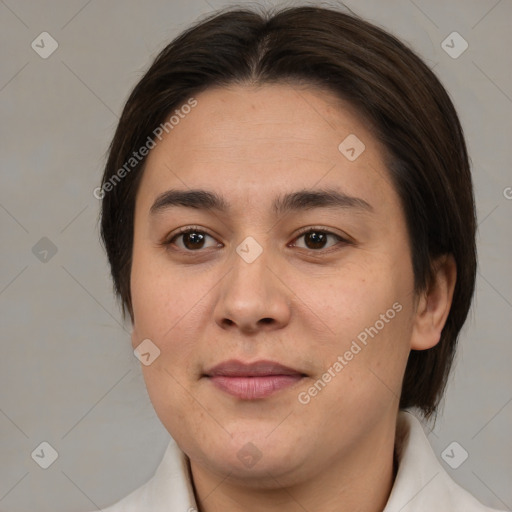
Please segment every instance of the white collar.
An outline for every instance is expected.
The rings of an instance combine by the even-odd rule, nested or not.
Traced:
[[[398,472],[384,512],[489,512],[493,510],[482,505],[470,494],[453,481],[441,465],[431,447],[420,422],[413,414],[407,411],[400,411],[398,415],[395,446],[398,463]],[[114,505],[104,510],[104,512],[186,512],[196,512],[197,508],[193,488],[188,458],[172,439],[154,475],[148,482]]]
[[[398,415],[395,444],[395,448],[399,464],[397,473],[393,487],[383,512],[492,512],[493,509],[487,508],[478,501],[468,492],[451,479],[435,455],[425,434],[421,423],[410,411],[400,411]]]

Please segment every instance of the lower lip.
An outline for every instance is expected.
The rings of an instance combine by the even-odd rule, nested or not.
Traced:
[[[302,375],[273,375],[250,377],[239,377],[217,376],[209,377],[209,380],[218,388],[227,393],[242,399],[248,400],[264,398],[293,385],[302,379]]]

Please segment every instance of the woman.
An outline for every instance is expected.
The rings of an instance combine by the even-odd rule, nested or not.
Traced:
[[[429,418],[435,413],[449,374],[458,335],[468,313],[474,289],[476,266],[474,201],[466,145],[456,112],[444,88],[421,60],[393,36],[356,17],[324,8],[298,7],[267,15],[241,9],[217,14],[187,30],[162,51],[129,97],[113,140],[98,197],[102,199],[101,227],[116,291],[133,325],[132,341],[156,413],[173,438],[153,479],[106,511],[341,511],[490,511],[450,479],[434,455],[412,408]]]

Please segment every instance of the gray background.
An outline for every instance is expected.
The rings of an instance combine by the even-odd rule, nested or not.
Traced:
[[[59,512],[93,510],[116,501],[149,479],[159,462],[169,438],[152,409],[129,338],[130,326],[124,325],[112,294],[107,260],[100,245],[97,219],[100,204],[91,191],[99,184],[105,153],[126,97],[159,50],[190,23],[231,2],[212,0],[166,1],[0,0],[0,34],[2,57],[0,81],[1,149],[0,227],[1,238],[0,311],[2,328],[0,370],[0,509],[14,512],[30,510]],[[512,421],[511,333],[512,329],[511,235],[512,191],[511,161],[512,105],[511,53],[512,43],[512,4],[510,0],[435,1],[419,0],[347,0],[346,4],[357,13],[399,36],[421,54],[449,90],[464,125],[473,165],[478,214],[480,266],[474,308],[461,338],[460,350],[441,414],[429,438],[446,471],[484,503],[508,511],[512,506],[512,463],[510,434]],[[45,440],[58,451],[58,459],[45,471],[35,463],[30,454]],[[47,60],[40,57],[30,45],[42,31],[48,31],[60,46]],[[458,469],[450,469],[440,454],[454,440],[470,454]],[[440,45],[455,30],[469,43],[469,48],[455,60]],[[40,252],[49,246],[46,236],[57,249],[56,254]]]

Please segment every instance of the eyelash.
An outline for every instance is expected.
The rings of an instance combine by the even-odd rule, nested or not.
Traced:
[[[321,227],[308,227],[300,231],[295,237],[294,242],[302,236],[309,233],[319,233],[336,237],[338,239],[338,243],[333,246],[326,249],[317,249],[319,250],[300,248],[302,250],[311,254],[325,253],[330,252],[335,249],[340,242],[344,245],[353,245],[353,242],[339,235]],[[172,246],[175,240],[182,235],[190,233],[195,233],[204,234],[212,238],[215,238],[207,232],[202,229],[198,226],[188,226],[179,229],[177,233],[173,234],[171,238],[165,240],[161,245],[168,247]],[[190,254],[203,252],[203,249],[193,250],[178,248],[175,250]]]

